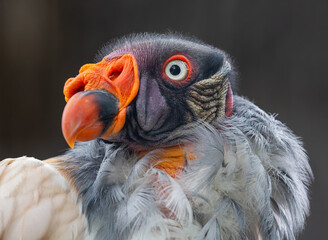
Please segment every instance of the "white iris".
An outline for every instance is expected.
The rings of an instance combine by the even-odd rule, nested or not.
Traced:
[[[177,81],[181,81],[185,79],[187,77],[188,73],[189,70],[187,65],[184,61],[180,60],[172,60],[166,65],[165,70],[165,74],[172,80]]]

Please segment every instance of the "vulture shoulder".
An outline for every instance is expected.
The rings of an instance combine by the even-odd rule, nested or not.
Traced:
[[[1,240],[23,239],[82,239],[85,232],[85,224],[77,200],[77,195],[68,182],[58,170],[54,166],[55,159],[48,161],[43,161],[30,157],[21,157],[19,158],[11,158],[5,159],[0,162],[0,237]]]

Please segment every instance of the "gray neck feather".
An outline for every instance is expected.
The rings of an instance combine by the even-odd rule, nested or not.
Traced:
[[[192,149],[200,158],[192,162],[187,160],[185,169],[176,179],[153,167],[154,151],[139,159],[127,147],[107,143],[97,140],[80,144],[65,155],[66,160],[62,164],[70,171],[80,195],[84,213],[88,219],[90,235],[98,239],[216,239],[256,239],[260,236],[264,239],[294,239],[302,229],[309,210],[307,188],[312,177],[306,154],[299,139],[283,124],[247,100],[234,95],[234,112],[232,118],[223,117],[220,123],[210,125],[204,122],[194,129],[192,140],[197,147]]]

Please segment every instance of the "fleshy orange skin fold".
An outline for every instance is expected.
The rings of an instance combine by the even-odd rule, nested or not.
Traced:
[[[194,151],[195,146],[177,145],[179,146],[165,147],[160,149],[162,150],[154,153],[155,158],[152,166],[165,172],[173,178],[174,178],[182,172],[185,167],[186,162],[191,163],[201,156]],[[148,150],[139,152],[139,157],[142,158],[147,154],[153,151],[155,149],[150,149]]]
[[[124,127],[126,116],[126,108],[136,96],[139,88],[139,77],[137,63],[135,57],[129,53],[120,57],[112,59],[105,58],[100,62],[93,64],[87,64],[81,67],[78,74],[75,78],[71,78],[66,81],[64,88],[65,99],[67,103],[62,116],[62,128],[65,139],[72,149],[76,141],[88,141],[100,137],[107,139],[117,134]],[[104,126],[104,123],[98,118],[102,107],[98,104],[95,96],[91,94],[82,94],[90,91],[102,91],[110,93],[118,99],[118,112],[114,118],[110,126]]]

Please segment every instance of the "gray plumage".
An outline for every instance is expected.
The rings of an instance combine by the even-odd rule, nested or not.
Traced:
[[[299,139],[282,123],[260,109],[247,99],[234,95],[233,112],[231,117],[224,116],[222,106],[227,89],[223,87],[217,90],[223,92],[217,97],[219,103],[207,107],[215,110],[215,117],[201,111],[205,107],[195,107],[192,118],[187,118],[189,127],[179,126],[174,133],[178,135],[174,143],[191,143],[197,147],[189,150],[201,157],[192,162],[186,155],[184,171],[175,178],[156,168],[153,163],[165,142],[156,141],[157,148],[139,159],[127,141],[107,141],[99,139],[84,143],[78,143],[76,147],[64,155],[63,165],[70,173],[78,190],[84,213],[86,214],[91,238],[100,239],[205,239],[213,240],[238,239],[295,239],[303,228],[305,219],[309,212],[309,202],[307,194],[312,175],[306,154]],[[195,51],[201,43],[175,37],[179,43],[186,41]],[[128,40],[122,40],[109,51],[120,49]],[[174,42],[174,36],[161,38],[161,42],[168,38],[170,42]],[[197,94],[196,82],[190,89],[194,89],[193,94]],[[136,41],[143,41],[148,35]]]

